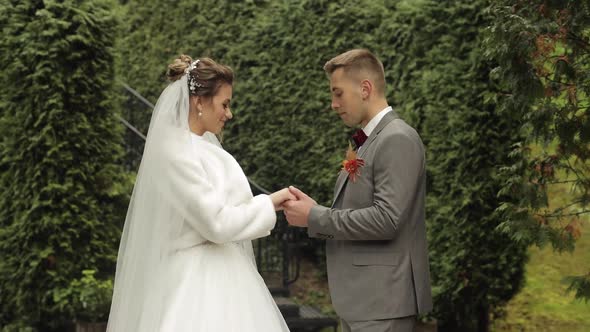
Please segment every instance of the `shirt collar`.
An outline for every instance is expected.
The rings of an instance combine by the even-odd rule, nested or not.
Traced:
[[[383,117],[388,113],[393,111],[392,107],[388,106],[371,119],[364,128],[362,128],[365,133],[367,137],[371,135],[372,132],[376,127]]]

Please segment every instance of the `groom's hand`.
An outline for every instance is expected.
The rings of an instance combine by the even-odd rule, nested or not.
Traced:
[[[298,200],[291,200],[283,203],[284,213],[286,217],[289,224],[293,226],[302,227],[307,227],[309,214],[312,207],[317,204],[316,201],[298,189],[290,185],[289,190]]]
[[[284,202],[297,199],[290,191],[288,188],[284,188],[269,195],[273,204],[275,208],[275,211],[278,211],[283,210],[283,206]]]

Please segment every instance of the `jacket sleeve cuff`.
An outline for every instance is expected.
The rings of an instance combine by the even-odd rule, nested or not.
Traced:
[[[324,207],[325,206],[315,205],[310,211],[308,219],[308,236],[314,238],[329,239],[333,238],[328,226],[329,226],[329,214],[330,208]]]

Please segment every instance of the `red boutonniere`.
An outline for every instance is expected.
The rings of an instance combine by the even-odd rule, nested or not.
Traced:
[[[348,173],[349,178],[352,182],[356,182],[357,177],[359,177],[361,172],[360,168],[364,166],[365,164],[364,160],[357,158],[357,153],[353,149],[351,144],[349,142],[349,147],[346,153],[346,159],[342,163],[343,167],[341,168]]]

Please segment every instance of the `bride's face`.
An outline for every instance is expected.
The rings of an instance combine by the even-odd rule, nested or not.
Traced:
[[[230,105],[233,89],[230,84],[223,84],[219,89],[216,95],[203,101],[201,121],[205,130],[215,134],[221,133],[226,121],[232,118],[233,116],[230,109]]]

